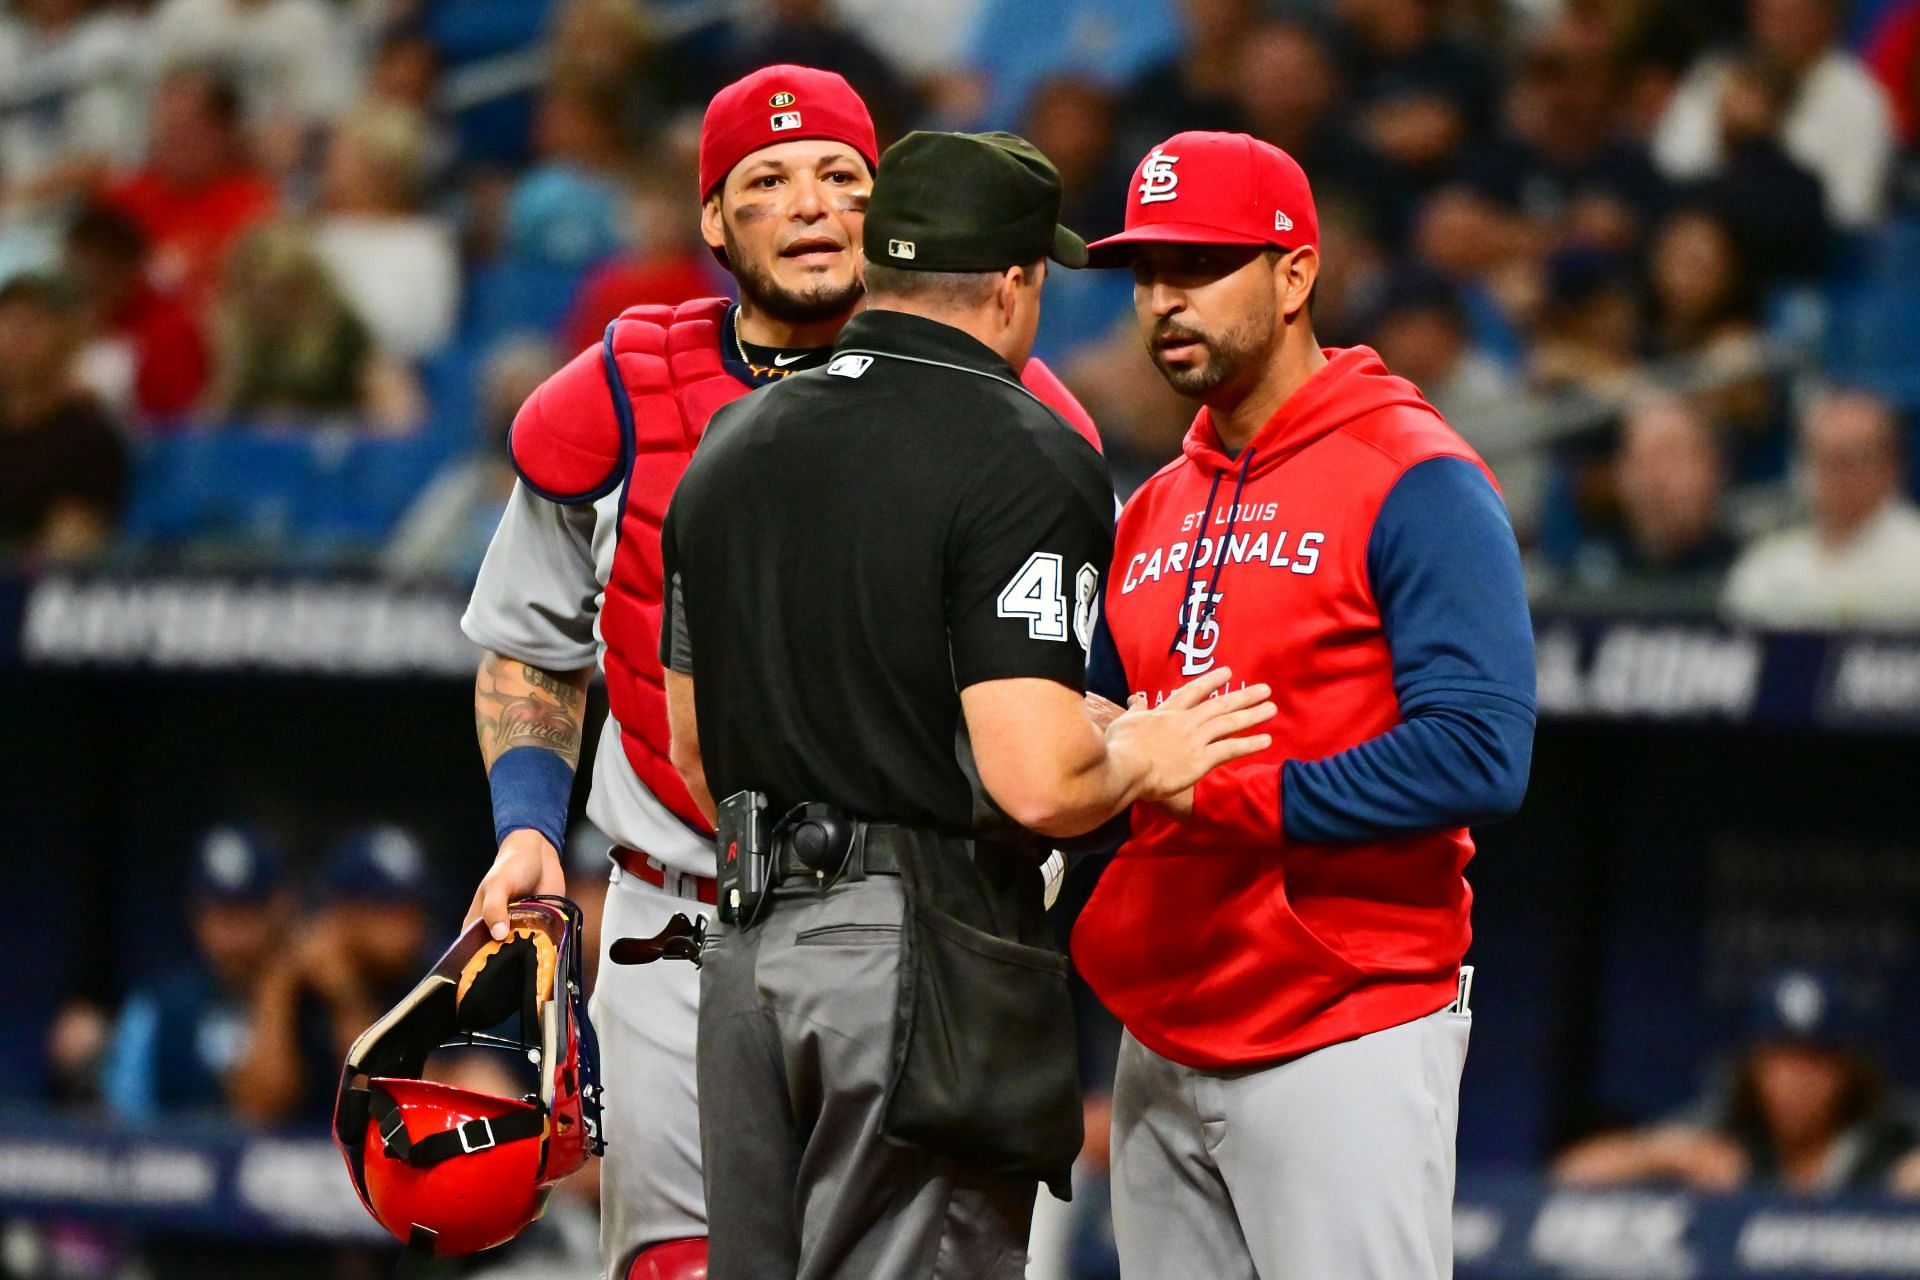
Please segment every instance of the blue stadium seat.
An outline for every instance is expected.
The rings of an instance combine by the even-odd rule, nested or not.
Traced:
[[[425,26],[448,65],[455,65],[533,44],[542,36],[552,0],[437,0],[428,7]]]
[[[129,541],[151,550],[192,545],[248,548],[293,562],[322,562],[341,552],[375,547],[388,535],[438,468],[464,444],[446,432],[426,432],[404,440],[358,439],[335,434],[237,429],[159,439],[141,450],[126,529]]]
[[[1832,300],[1826,347],[1827,371],[1837,380],[1875,391],[1908,411],[1920,407],[1920,285],[1911,277],[1899,281],[1882,275],[1874,283],[1835,290]]]
[[[476,269],[469,282],[467,338],[481,350],[510,332],[533,331],[550,336],[559,330],[582,274],[576,270],[508,261],[493,264]]]
[[[308,484],[313,470],[311,438],[300,434],[224,430],[175,436],[151,442],[139,456],[127,526],[128,537],[149,546],[203,539],[277,545],[291,535],[298,496]]]

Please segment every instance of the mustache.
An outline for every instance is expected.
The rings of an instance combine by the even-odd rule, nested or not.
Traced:
[[[1170,320],[1163,320],[1156,323],[1152,337],[1152,344],[1155,348],[1182,343],[1206,344],[1207,338],[1205,334]]]

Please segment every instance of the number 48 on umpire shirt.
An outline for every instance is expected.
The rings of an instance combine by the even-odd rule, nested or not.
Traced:
[[[1052,678],[1079,691],[1100,579],[1112,551],[1112,496],[1105,461],[1062,418],[1021,387],[1018,374],[988,347],[956,329],[905,313],[871,310],[848,323],[833,361],[718,412],[674,498],[662,534],[666,606],[662,661],[699,682],[698,729],[709,788],[717,798],[745,789],[764,791],[775,816],[801,802],[831,802],[862,818],[962,833],[998,826],[972,766],[958,690],[977,682],[1014,677]]]

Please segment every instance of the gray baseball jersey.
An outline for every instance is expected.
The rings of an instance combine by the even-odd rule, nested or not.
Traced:
[[[548,501],[516,483],[482,566],[461,627],[471,641],[495,652],[548,670],[567,671],[603,664],[606,644],[600,625],[601,608],[613,561],[618,531],[619,490],[589,505],[568,506]],[[587,806],[588,817],[617,844],[643,851],[676,870],[711,877],[715,869],[710,837],[687,826],[642,784],[620,746],[619,728],[610,713],[596,753]],[[652,647],[656,639],[648,635],[632,642]]]

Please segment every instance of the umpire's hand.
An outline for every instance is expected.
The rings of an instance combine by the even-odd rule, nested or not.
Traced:
[[[1143,773],[1138,798],[1161,804],[1179,818],[1191,815],[1193,785],[1213,768],[1269,748],[1271,736],[1248,732],[1276,714],[1269,685],[1261,683],[1230,689],[1232,672],[1220,667],[1183,686],[1151,709],[1144,694],[1134,693],[1125,712],[1111,721],[1106,732],[1110,751],[1133,758]]]
[[[512,901],[529,896],[543,895],[564,896],[566,891],[564,875],[558,852],[546,837],[529,827],[511,831],[501,843],[494,862],[476,890],[463,925],[463,929],[477,919],[485,919],[494,940],[504,941],[509,933],[509,906]]]

